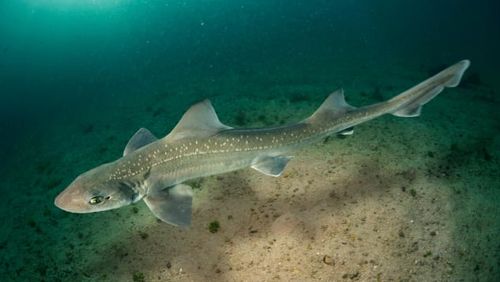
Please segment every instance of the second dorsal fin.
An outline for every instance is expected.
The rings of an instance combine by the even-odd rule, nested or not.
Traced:
[[[304,121],[311,123],[321,122],[325,120],[330,120],[333,118],[341,116],[347,112],[356,108],[347,103],[344,98],[343,89],[340,89],[330,94],[320,107],[308,118]]]

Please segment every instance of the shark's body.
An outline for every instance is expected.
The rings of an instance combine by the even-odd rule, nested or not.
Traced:
[[[167,223],[187,227],[191,221],[192,192],[190,187],[181,183],[190,179],[222,173],[250,167],[268,175],[277,176],[281,174],[294,151],[308,144],[319,141],[332,134],[351,134],[353,126],[389,113],[397,116],[406,117],[418,116],[422,106],[433,98],[445,88],[457,86],[464,72],[470,64],[465,59],[412,88],[387,101],[364,107],[354,108],[345,102],[342,90],[332,93],[312,116],[301,122],[286,126],[255,129],[234,129],[221,123],[208,100],[196,104],[189,109],[172,132],[162,139],[157,139],[148,130],[141,128],[131,139],[125,149],[123,157],[113,162],[100,166],[81,175],[64,191],[56,199],[55,204],[64,210],[81,213],[106,210],[120,207],[143,199],[156,216]]]

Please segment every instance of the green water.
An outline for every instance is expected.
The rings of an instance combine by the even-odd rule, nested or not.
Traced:
[[[88,215],[68,214],[52,206],[54,197],[82,172],[119,157],[130,136],[140,127],[147,127],[159,136],[167,134],[190,104],[205,98],[211,98],[222,121],[233,126],[268,126],[296,121],[308,116],[331,91],[343,86],[348,101],[357,106],[386,99],[461,59],[469,59],[473,63],[457,93],[449,90],[424,112],[418,121],[397,121],[418,133],[419,126],[432,129],[432,134],[423,136],[422,144],[451,151],[441,155],[447,162],[440,167],[447,173],[453,169],[453,177],[443,183],[447,190],[469,185],[470,190],[453,203],[457,206],[473,196],[475,203],[462,212],[481,217],[484,223],[475,227],[472,219],[456,225],[456,232],[471,232],[452,241],[452,246],[464,246],[468,251],[452,253],[458,258],[447,277],[451,281],[498,281],[500,274],[499,209],[500,185],[498,168],[499,146],[499,116],[500,6],[497,1],[336,1],[259,1],[198,0],[176,1],[88,0],[21,0],[0,2],[0,149],[3,200],[0,211],[0,281],[119,281],[118,276],[133,279],[136,271],[147,269],[146,281],[158,279],[160,270],[143,266],[138,258],[144,255],[120,247],[130,231],[122,226],[136,226],[138,219],[130,215],[130,210]],[[106,256],[126,256],[122,265],[131,264],[128,272],[117,266],[106,273],[96,262],[106,263]],[[210,280],[214,277],[201,272],[183,279]],[[374,125],[381,131],[395,125],[383,119]],[[400,278],[409,281],[420,281],[417,273]],[[175,248],[175,240],[169,250],[181,254],[189,249]],[[147,209],[140,205],[140,213],[149,218]],[[410,136],[408,131],[392,135]],[[421,156],[413,164],[428,160]],[[401,149],[408,145],[394,141]],[[219,281],[235,279],[228,275]],[[112,253],[100,252],[102,246]],[[360,279],[369,279],[361,273]]]

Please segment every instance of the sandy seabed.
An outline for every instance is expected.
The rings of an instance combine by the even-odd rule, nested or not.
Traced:
[[[102,119],[99,115],[85,121],[65,120],[54,122],[53,128],[35,133],[31,139],[17,146],[18,158],[4,174],[7,205],[2,206],[2,229],[0,233],[0,260],[2,281],[343,281],[500,281],[500,196],[498,102],[491,100],[491,90],[481,85],[447,90],[424,108],[420,119],[404,119],[387,116],[356,127],[354,135],[344,138],[334,137],[297,153],[280,178],[269,177],[250,169],[190,181],[195,190],[192,228],[184,230],[159,222],[142,202],[113,211],[82,215],[65,213],[52,206],[53,198],[78,174],[101,163],[118,157],[127,139],[139,126],[150,127],[159,135],[175,124],[181,112],[168,113],[156,105],[177,103],[175,96],[146,96],[140,104],[124,101],[117,105],[128,119],[116,125],[111,122],[121,114]],[[270,89],[281,94],[271,98],[243,96],[239,99],[222,95],[215,97],[214,104],[222,120],[231,125],[262,126],[298,120],[310,114],[327,95],[302,96],[288,93],[320,92],[313,87],[297,86]],[[351,86],[347,93],[362,93],[354,105],[370,104],[378,90],[362,83]],[[426,77],[420,72],[394,84],[393,95]],[[220,224],[217,232],[210,232],[209,224],[216,221]],[[171,121],[166,126],[162,119]]]

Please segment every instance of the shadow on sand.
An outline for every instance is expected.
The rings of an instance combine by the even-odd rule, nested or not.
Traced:
[[[250,171],[231,173],[209,178],[202,183],[203,188],[196,196],[204,199],[195,199],[195,210],[193,214],[193,226],[188,230],[183,230],[159,222],[146,226],[137,234],[123,233],[116,236],[113,243],[100,250],[98,259],[79,267],[88,279],[113,279],[113,273],[127,273],[132,278],[134,273],[154,273],[159,277],[150,277],[154,279],[174,278],[201,281],[209,279],[231,279],[223,275],[228,272],[241,270],[247,267],[235,265],[232,261],[232,247],[242,242],[268,240],[274,236],[294,236],[304,244],[313,241],[316,233],[321,231],[321,226],[313,220],[308,219],[313,212],[317,218],[327,218],[341,211],[346,205],[355,204],[363,198],[380,196],[400,179],[386,177],[379,170],[380,165],[375,161],[365,163],[354,173],[342,179],[336,179],[334,183],[326,181],[318,182],[321,187],[317,190],[314,184],[307,184],[308,175],[280,178],[267,178],[263,181],[272,181],[276,191],[268,194],[264,197],[255,191],[250,180],[246,176]],[[207,226],[215,218],[221,223],[221,229],[215,234],[210,233]],[[282,214],[296,219],[291,227],[275,225],[284,220]]]

